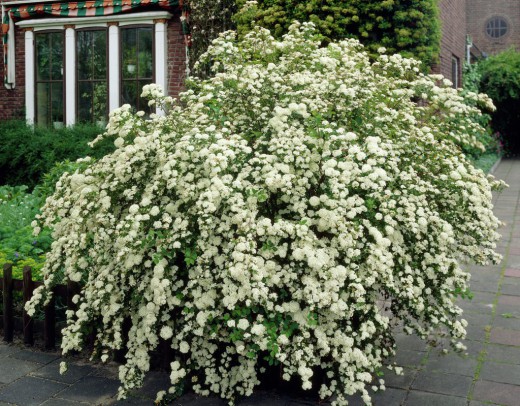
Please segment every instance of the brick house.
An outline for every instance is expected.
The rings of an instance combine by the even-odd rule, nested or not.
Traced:
[[[189,39],[183,32],[184,13],[182,0],[94,0],[71,2],[56,0],[0,0],[2,7],[2,30],[4,42],[4,61],[3,68],[4,86],[0,86],[0,120],[25,117],[28,122],[51,126],[71,125],[75,123],[105,121],[109,111],[126,102],[137,108],[148,108],[139,96],[139,90],[144,84],[152,82],[160,84],[171,95],[176,96],[182,88],[186,70],[186,52]],[[432,70],[450,79],[456,87],[461,85],[463,63],[470,52],[476,55],[478,50],[491,54],[520,43],[520,7],[517,0],[439,0],[439,7],[442,29],[440,61]],[[473,47],[467,47],[467,34],[473,39]]]
[[[447,78],[451,80],[455,87],[460,87],[462,82],[462,65],[466,56],[466,25],[467,21],[466,6],[466,0],[441,0],[439,3],[439,14],[441,22],[441,49],[439,57],[439,63],[432,68],[435,73],[440,73]]]
[[[185,75],[187,36],[183,34],[183,13],[182,0],[93,0],[73,2],[54,0],[19,0],[15,1],[2,1],[2,31],[4,42],[3,52],[4,60],[3,69],[4,85],[0,89],[0,120],[15,117],[25,117],[29,123],[58,127],[84,122],[105,122],[109,111],[127,102],[137,108],[152,111],[140,97],[140,89],[147,83],[158,83],[171,95],[177,95],[182,87]]]

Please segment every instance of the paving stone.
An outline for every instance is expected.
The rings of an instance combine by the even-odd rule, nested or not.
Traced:
[[[482,380],[491,381],[516,385],[520,385],[520,365],[499,363],[488,361],[486,361],[482,367],[480,374],[480,377]]]
[[[508,363],[520,365],[520,347],[516,347],[510,346],[489,344],[486,349],[486,360],[496,361],[504,363]]]
[[[520,308],[520,297],[516,296],[506,295],[501,295],[498,300],[498,304],[517,306],[517,308]]]
[[[237,406],[255,406],[262,405],[285,406],[291,404],[289,399],[275,392],[262,391],[258,393],[253,393],[253,395],[249,397],[241,399],[237,402]],[[311,404],[311,402],[298,400],[294,400],[294,406],[298,405]]]
[[[52,380],[71,384],[76,382],[83,377],[89,374],[93,371],[93,367],[86,365],[78,365],[69,363],[67,372],[60,376],[59,369],[59,365],[62,359],[59,359],[33,372],[31,375]]]
[[[80,402],[76,402],[59,398],[52,398],[41,404],[41,406],[82,406],[89,405],[89,403]]]
[[[408,367],[415,369],[419,369],[423,367],[423,360],[427,357],[427,353],[425,352],[418,351],[398,350],[395,357],[392,361],[395,361],[398,366]]]
[[[422,371],[417,376],[412,385],[413,390],[417,389],[421,391],[431,392],[449,395],[460,396],[466,397],[466,396],[469,391],[472,381],[472,377],[452,374],[437,373]]]
[[[374,406],[398,406],[402,405],[407,394],[407,391],[401,389],[387,388],[386,390],[371,394]],[[348,397],[349,406],[364,406],[366,402],[364,402],[359,395]],[[303,406],[303,404],[298,403],[288,402],[286,406]],[[306,403],[306,405],[313,406],[319,404],[315,402],[313,403]]]
[[[172,402],[172,406],[227,406],[227,403],[221,399],[214,397],[201,397],[194,394],[187,394]]]
[[[505,295],[509,295],[516,296],[520,295],[520,278],[518,278],[506,277],[505,279],[504,277],[501,287],[501,293]]]
[[[58,395],[63,399],[96,404],[104,404],[108,402],[108,400],[116,395],[119,385],[119,381],[105,379],[100,377],[88,376],[81,379],[64,390]]]
[[[488,402],[492,402],[507,406],[518,406],[520,397],[520,386],[488,381],[480,380],[476,383],[473,393],[473,399]]]
[[[411,406],[466,406],[467,401],[465,397],[461,397],[449,396],[436,393],[430,393],[418,391],[413,391],[409,393],[404,405]]]
[[[478,362],[475,358],[466,357],[452,352],[446,355],[437,355],[431,354],[425,367],[425,371],[432,372],[438,372],[455,374],[473,377]]]
[[[427,351],[427,343],[419,337],[415,335],[397,334],[396,336],[396,340],[397,352],[401,349],[416,351]]]
[[[165,372],[157,372],[153,371],[148,373],[144,380],[143,385],[137,392],[139,397],[149,397],[155,399],[157,393],[162,390],[167,390],[171,385],[171,380],[169,374]]]
[[[0,361],[0,383],[9,383],[14,381],[29,373],[38,369],[42,367],[42,365],[34,362],[19,360],[15,360],[7,358],[2,358]]]
[[[494,321],[493,326],[507,329],[516,330],[520,330],[520,310],[515,312],[497,313]]]
[[[504,276],[509,277],[511,277],[520,278],[520,269],[510,268],[509,268],[505,270]]]
[[[0,400],[15,403],[24,406],[34,406],[39,405],[46,400],[65,388],[66,388],[66,385],[52,381],[30,377],[24,377],[1,389]]]
[[[398,375],[393,371],[386,371],[382,379],[385,381],[385,386],[389,387],[397,388],[408,389],[416,375],[417,371],[411,369],[403,368],[403,375]]]
[[[478,358],[480,354],[480,353],[484,347],[484,342],[480,341],[467,340],[463,340],[462,342],[467,348],[465,352],[466,353],[467,353],[469,357],[474,358]]]
[[[59,358],[59,355],[55,353],[49,353],[36,351],[26,350],[21,350],[11,355],[12,358],[20,359],[22,360],[34,362],[42,364],[47,364]]]
[[[490,343],[509,345],[516,346],[520,346],[520,331],[495,327],[491,330],[490,339]]]
[[[485,281],[474,281],[472,280],[470,284],[470,290],[473,292],[483,292],[496,293],[498,289],[498,285],[497,281],[494,280],[493,282]]]
[[[130,397],[127,399],[118,401],[114,398],[112,403],[107,403],[107,405],[128,406],[126,405],[137,406],[149,406],[153,404],[153,400],[149,399],[144,399],[136,397]]]
[[[468,340],[479,341],[485,341],[486,339],[487,333],[491,330],[491,326],[490,325],[484,326],[473,325],[469,325],[465,328],[467,333],[466,337]]]
[[[21,350],[17,347],[16,346],[3,343],[0,342],[0,358],[2,357],[11,355]]]

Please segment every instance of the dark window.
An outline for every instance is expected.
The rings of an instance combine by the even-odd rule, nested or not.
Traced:
[[[36,33],[35,38],[36,62],[36,92],[35,96],[36,100],[36,124],[48,126],[62,127],[64,120],[64,86],[63,79],[64,61],[63,57],[64,43],[64,37],[62,32],[49,32],[45,33]]]
[[[451,76],[452,76],[451,80],[454,88],[458,88],[459,86],[459,60],[456,56],[452,56],[452,69]]]
[[[486,28],[487,35],[494,39],[499,38],[505,35],[508,30],[508,26],[507,22],[504,18],[500,17],[493,17],[487,21]]]
[[[152,110],[148,105],[146,100],[140,97],[143,85],[153,83],[154,68],[153,53],[153,28],[151,27],[133,27],[121,29],[121,44],[122,60],[121,69],[122,69],[121,82],[122,104],[129,104],[137,110],[143,110],[149,114]]]
[[[76,40],[77,58],[77,122],[96,122],[102,125],[106,122],[108,105],[107,100],[107,34],[106,30],[94,30],[90,31],[78,31]]]

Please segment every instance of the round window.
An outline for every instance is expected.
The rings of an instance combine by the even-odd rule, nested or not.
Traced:
[[[488,36],[495,39],[500,38],[507,34],[508,30],[508,24],[506,20],[502,17],[493,17],[487,21],[486,28],[486,32]]]

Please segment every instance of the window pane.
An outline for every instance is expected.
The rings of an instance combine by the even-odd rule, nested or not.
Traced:
[[[140,96],[143,86],[153,82],[154,70],[153,39],[153,28],[151,27],[123,28],[121,34],[122,41],[121,45],[122,59],[122,79],[121,83],[122,95],[122,104],[130,104],[135,110],[143,110],[148,113],[152,110],[147,104],[147,100],[143,100]]]
[[[40,125],[50,125],[49,112],[48,108],[50,104],[49,101],[49,87],[50,87],[49,83],[37,83],[36,102],[36,113],[37,111],[36,123]]]
[[[122,29],[122,62],[123,78],[137,78],[137,29]]]
[[[87,122],[91,122],[92,118],[92,82],[79,82],[78,87],[78,121],[82,123]]]
[[[36,34],[35,38],[36,46],[36,70],[37,80],[45,80],[50,79],[50,36],[45,34]]]
[[[106,31],[93,31],[93,40],[94,44],[93,51],[93,63],[94,73],[93,75],[95,79],[106,79],[107,69],[107,51],[107,38]]]
[[[122,104],[129,104],[134,107],[138,106],[137,105],[137,82],[135,81],[124,81],[123,83],[122,94]]]
[[[106,82],[94,82],[93,87],[93,118],[95,122],[99,121],[103,121],[107,116],[107,87]]]
[[[92,32],[86,31],[78,31],[77,34],[77,52],[78,80],[85,80],[92,79],[92,53],[93,47],[92,36]]]
[[[138,74],[139,78],[152,78],[153,74],[153,68],[152,45],[152,28],[140,28],[139,31],[139,42],[138,63],[139,67]]]
[[[63,103],[64,99],[63,88],[63,82],[55,82],[51,84],[51,104],[52,108],[51,112],[52,116],[52,122],[64,122],[64,107]]]
[[[64,50],[63,41],[63,33],[53,33],[48,35],[51,37],[51,80],[63,80],[63,48]]]
[[[35,34],[36,66],[36,92],[35,96],[36,112],[36,124],[50,126],[54,123],[60,123],[55,126],[62,126],[64,121],[63,67],[64,61],[64,37],[63,32],[49,32]]]
[[[107,30],[93,30],[91,31],[81,31],[77,33],[78,77],[77,112],[79,122],[91,122],[106,121],[107,111]]]

